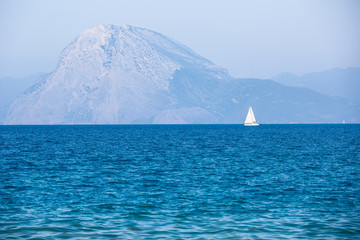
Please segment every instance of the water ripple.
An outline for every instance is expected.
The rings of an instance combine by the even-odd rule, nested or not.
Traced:
[[[340,239],[360,239],[360,125],[263,125],[254,129],[236,125],[160,125],[156,126],[0,126],[0,238],[7,239],[183,239]]]

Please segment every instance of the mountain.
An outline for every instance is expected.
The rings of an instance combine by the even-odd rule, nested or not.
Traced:
[[[323,94],[331,96],[339,96],[347,99],[353,102],[353,103],[360,104],[360,68],[348,68],[344,69],[340,68],[335,68],[326,71],[310,73],[300,76],[295,75],[290,73],[283,73],[273,77],[272,79],[275,81],[288,86],[296,86],[309,88]]]
[[[14,101],[6,117],[5,124],[116,124],[141,123],[243,123],[249,106],[252,105],[258,121],[272,123],[299,122],[339,122],[343,120],[350,122],[360,121],[359,107],[341,98],[328,97],[307,89],[283,86],[270,80],[250,79],[233,79],[225,69],[217,66],[208,60],[200,56],[187,47],[163,35],[147,29],[129,26],[102,25],[82,33],[62,51],[57,68],[52,72],[41,77],[38,82]]]
[[[211,114],[204,109],[199,109],[195,103],[190,104],[184,103],[182,93],[174,92],[174,87],[179,87],[174,81],[174,75],[185,79],[190,73],[189,80],[197,75],[199,84],[207,78],[211,79],[206,84],[217,84],[230,78],[226,70],[216,66],[206,59],[198,55],[188,48],[158,33],[146,29],[127,26],[102,25],[84,32],[65,48],[61,54],[57,68],[51,73],[44,77],[25,94],[16,100],[9,111],[6,123],[13,124],[31,123],[36,124],[87,123],[96,123],[103,124],[112,123],[193,122],[207,120]],[[198,88],[196,94],[201,94],[202,89]]]
[[[4,121],[7,112],[12,102],[21,94],[28,88],[32,86],[44,73],[37,73],[26,77],[20,78],[11,78],[9,77],[0,79],[0,123]]]

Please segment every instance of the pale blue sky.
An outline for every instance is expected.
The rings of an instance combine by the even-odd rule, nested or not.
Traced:
[[[108,23],[118,25],[127,24],[152,29],[170,37],[186,45],[218,65],[227,68],[232,76],[239,77],[270,77],[281,72],[290,72],[298,74],[329,69],[335,67],[360,67],[360,0],[253,0],[249,1],[231,0],[136,0],[122,1],[100,0],[96,1],[86,0],[0,0],[0,78],[8,76],[19,77],[38,72],[49,72],[55,69],[60,51],[85,29]]]

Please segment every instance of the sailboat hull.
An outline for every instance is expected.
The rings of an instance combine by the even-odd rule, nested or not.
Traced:
[[[259,123],[246,123],[243,125],[248,126],[259,126]]]

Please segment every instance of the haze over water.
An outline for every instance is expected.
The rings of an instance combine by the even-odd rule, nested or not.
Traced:
[[[83,126],[0,126],[0,239],[24,238],[51,239],[104,239],[117,237],[121,239],[153,239],[157,238],[182,239],[228,239],[233,238],[256,239],[278,239],[282,238],[303,239],[355,239],[360,237],[360,125],[263,125],[253,128],[240,125],[145,125]]]

